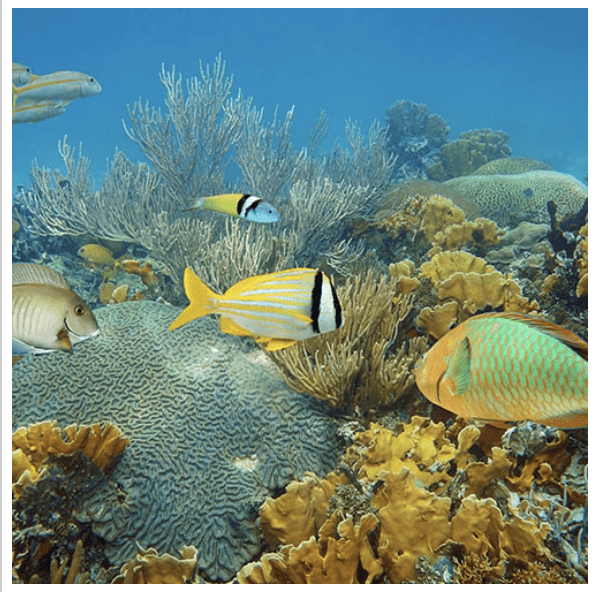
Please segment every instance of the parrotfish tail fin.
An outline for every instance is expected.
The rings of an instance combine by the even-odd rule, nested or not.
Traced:
[[[205,198],[203,197],[199,197],[201,198],[198,198],[187,200],[186,205],[187,206],[184,211],[187,211],[200,210],[204,208]]]
[[[180,314],[169,327],[169,330],[173,330],[197,318],[214,312],[214,304],[219,295],[214,292],[205,284],[200,279],[190,268],[186,268],[184,275],[184,284],[185,292],[190,301],[190,303]]]
[[[501,313],[488,313],[484,315],[478,315],[479,317],[486,316],[495,316],[521,322],[560,341],[574,351],[584,359],[588,360],[588,343],[569,330],[561,326],[546,320],[530,315],[519,313],[513,313],[503,312]]]

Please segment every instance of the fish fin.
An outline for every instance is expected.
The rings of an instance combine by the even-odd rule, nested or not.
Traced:
[[[267,341],[266,350],[271,351],[276,351],[290,346],[296,343],[296,340],[288,339],[266,338],[260,338],[256,340],[258,343]]]
[[[18,88],[16,87],[14,83],[12,83],[12,107],[14,108],[16,104],[18,95]]]
[[[209,303],[210,299],[217,300],[219,296],[214,292],[205,284],[200,279],[188,266],[184,274],[184,285],[185,291],[190,303],[179,315],[169,327],[169,331],[175,329],[197,318],[214,312],[214,306]]]
[[[33,353],[36,348],[33,346],[27,344],[22,341],[12,337],[12,353],[13,357],[16,356],[23,356],[28,354]]]
[[[252,332],[242,327],[236,323],[231,319],[221,315],[220,318],[220,328],[222,332],[233,335],[244,336],[255,336]]]
[[[205,197],[199,197],[201,198],[196,198],[188,200],[186,204],[188,206],[183,210],[186,211],[200,210],[205,208]]]
[[[466,336],[456,347],[448,363],[445,375],[452,383],[454,388],[450,390],[452,395],[461,395],[468,389],[470,382],[471,356],[471,348],[469,340]]]
[[[588,343],[571,331],[561,326],[546,320],[530,315],[513,312],[502,312],[498,313],[489,313],[477,316],[474,318],[487,317],[498,317],[520,322],[524,324],[556,339],[574,351],[584,359],[588,360]]]
[[[72,351],[72,345],[68,333],[68,331],[64,328],[57,333],[57,338],[56,343],[57,345],[56,349],[67,351]]]
[[[584,427],[588,427],[588,408],[571,411],[562,415],[535,419],[538,423],[563,429],[571,429]]]

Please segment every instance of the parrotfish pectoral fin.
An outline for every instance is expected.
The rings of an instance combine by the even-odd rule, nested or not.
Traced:
[[[205,284],[200,279],[190,268],[186,268],[184,275],[184,284],[185,292],[191,303],[182,311],[174,322],[169,326],[169,330],[175,329],[199,317],[215,312],[213,304],[209,304],[211,299],[216,300],[219,296],[214,292]]]
[[[452,382],[453,386],[451,390],[453,395],[461,395],[468,389],[470,382],[471,356],[471,349],[469,340],[466,336],[456,347],[454,352],[449,361],[446,372],[446,378]]]

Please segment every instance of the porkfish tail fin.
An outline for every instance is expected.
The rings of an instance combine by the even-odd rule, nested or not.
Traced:
[[[200,279],[188,266],[184,274],[184,284],[185,292],[190,302],[188,306],[179,315],[169,327],[169,330],[173,330],[195,319],[214,312],[216,302],[219,296],[214,292],[205,284]]]

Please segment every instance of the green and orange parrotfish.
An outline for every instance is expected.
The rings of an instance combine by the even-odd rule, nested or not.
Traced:
[[[560,428],[580,428],[588,425],[588,344],[573,333],[548,321],[517,313],[490,313],[469,318],[441,338],[423,357],[415,367],[415,378],[420,391],[432,402],[462,417],[502,425],[515,421],[526,420]]]

